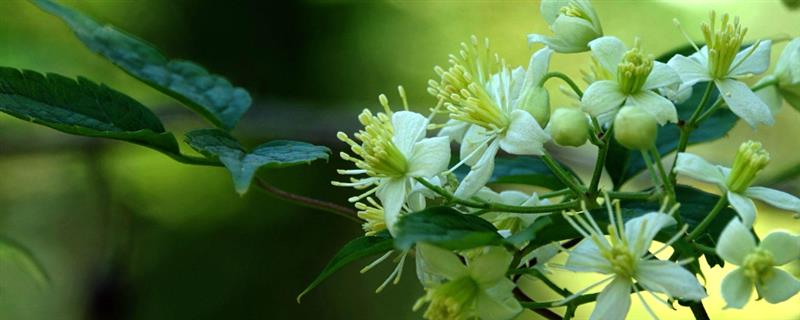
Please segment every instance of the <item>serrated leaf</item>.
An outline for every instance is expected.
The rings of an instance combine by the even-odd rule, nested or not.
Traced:
[[[387,252],[393,248],[393,244],[392,239],[388,232],[384,231],[374,236],[363,236],[355,239],[346,244],[331,260],[322,271],[306,289],[297,296],[298,303],[300,303],[301,298],[336,272],[345,266],[353,262],[367,257],[376,255]]]
[[[488,183],[513,184],[521,184],[539,186],[553,190],[566,188],[566,186],[558,179],[541,159],[537,157],[527,156],[522,157],[499,157],[495,159],[495,167],[491,177]],[[469,167],[465,166],[461,166],[454,172],[459,179],[463,179],[469,171]],[[573,176],[577,176],[573,172]]]
[[[45,287],[49,286],[50,280],[43,266],[35,257],[32,252],[22,245],[11,239],[1,236],[0,237],[0,262],[11,261],[18,265],[32,277],[39,287]]]
[[[615,139],[611,139],[611,143],[605,167],[616,189],[620,189],[624,183],[646,169],[645,163],[640,151],[629,150],[620,145]],[[733,128],[739,119],[728,108],[718,110],[693,131],[689,139],[689,145],[713,141],[723,137]],[[680,133],[679,127],[672,122],[658,128],[658,135],[656,141],[656,148],[663,157],[676,150],[679,141]],[[691,97],[681,104],[677,104],[678,118],[685,121],[689,119],[700,101],[708,85],[714,85],[710,83],[699,83],[694,85]],[[665,62],[675,54],[681,54],[686,55],[691,53],[692,47],[684,47],[661,56],[657,60]],[[718,97],[717,89],[713,89],[705,107],[708,108]]]
[[[252,103],[252,99],[246,90],[232,85],[227,79],[209,72],[193,62],[181,60],[169,60],[156,49],[144,41],[108,25],[102,25],[79,12],[49,0],[32,0],[36,5],[66,22],[80,40],[91,50],[103,56],[128,73],[158,90],[182,102],[217,126],[229,130],[233,128]]]
[[[410,249],[416,242],[426,242],[449,250],[464,250],[482,246],[502,244],[503,239],[498,233],[496,228],[490,223],[478,216],[463,214],[450,207],[434,207],[402,216],[396,225],[395,246],[402,250]]]
[[[63,132],[85,136],[107,138],[126,141],[153,148],[174,157],[181,154],[175,137],[165,130],[159,119],[148,109],[133,99],[104,85],[100,85],[81,77],[75,80],[55,74],[43,75],[33,71],[0,67],[0,111],[21,119],[50,127]]]
[[[231,172],[236,191],[241,194],[247,191],[256,172],[260,168],[280,168],[304,164],[320,159],[328,159],[330,152],[328,148],[297,141],[275,140],[258,146],[252,150],[248,151],[234,138],[224,131],[216,129],[202,129],[186,133],[186,142],[194,149],[208,157],[218,159]]]

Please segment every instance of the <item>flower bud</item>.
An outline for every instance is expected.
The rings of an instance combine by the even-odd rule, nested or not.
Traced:
[[[558,108],[554,113],[549,127],[552,138],[558,144],[562,146],[570,146],[577,147],[581,146],[587,142],[589,135],[589,125],[587,117],[581,110],[573,108]]]
[[[617,141],[628,149],[637,150],[641,150],[649,148],[653,146],[657,135],[657,122],[654,116],[641,108],[630,106],[625,106],[619,110],[614,121],[614,136]]]
[[[549,93],[544,87],[533,86],[525,89],[520,98],[519,104],[521,108],[529,112],[537,121],[542,128],[546,127],[550,117]]]
[[[745,191],[755,179],[757,174],[770,162],[770,155],[763,147],[761,143],[752,141],[748,141],[741,144],[738,150],[727,181],[727,185],[730,190],[737,193]]]

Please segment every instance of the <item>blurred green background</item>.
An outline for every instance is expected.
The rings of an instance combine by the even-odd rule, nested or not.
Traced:
[[[417,319],[410,307],[422,292],[408,263],[404,282],[377,295],[372,293],[390,271],[388,264],[362,276],[357,272],[367,261],[348,267],[297,304],[294,298],[344,243],[362,233],[359,227],[335,216],[278,202],[255,190],[243,197],[236,196],[227,173],[223,169],[183,166],[160,154],[124,143],[78,138],[2,115],[0,131],[0,233],[29,246],[41,260],[54,281],[51,288],[39,289],[16,265],[0,260],[0,319]],[[283,1],[280,5],[262,1],[174,0],[62,1],[153,43],[170,57],[194,60],[252,92],[255,102],[234,133],[252,146],[273,138],[298,139],[340,148],[334,134],[339,130],[352,131],[361,108],[377,108],[376,96],[383,91],[396,101],[395,86],[404,84],[416,109],[423,111],[435,102],[424,91],[434,65],[446,64],[446,56],[471,34],[492,38],[493,47],[513,65],[525,65],[532,51],[524,38],[529,32],[548,33],[535,1],[436,1],[382,2],[334,0]],[[129,94],[154,109],[173,133],[209,126],[171,99],[141,84],[85,48],[58,19],[41,12],[24,0],[1,0],[0,5],[0,65],[88,77]],[[677,17],[695,38],[701,37],[697,27],[711,9],[741,16],[750,39],[800,35],[800,11],[791,11],[777,1],[594,1],[605,31],[629,42],[639,35],[646,50],[656,54],[686,43],[671,21]],[[729,164],[739,143],[750,136],[763,141],[775,159],[765,176],[800,162],[796,139],[800,134],[800,114],[786,105],[778,115],[778,125],[753,131],[741,124],[727,138],[692,150],[722,164]],[[352,192],[330,186],[336,169],[345,165],[333,157],[330,162],[260,174],[288,190],[342,203]],[[706,303],[713,319],[800,319],[800,296],[778,306],[752,301],[746,311],[724,311],[717,293],[721,272],[716,268],[707,281],[713,297]],[[762,232],[778,227],[800,232],[800,223],[788,213],[763,209],[756,228]],[[588,59],[586,54],[553,57],[553,67],[577,77]],[[561,157],[581,171],[594,160],[591,147],[562,152]],[[662,306],[656,306],[666,319],[689,319],[689,312],[672,313]],[[557,93],[558,83],[550,83],[556,106],[569,102]],[[780,185],[785,190],[800,192],[796,181]],[[644,311],[634,302],[634,319]],[[583,306],[581,316],[585,317],[591,309]]]

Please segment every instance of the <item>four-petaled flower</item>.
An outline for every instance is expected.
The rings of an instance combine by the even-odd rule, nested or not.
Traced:
[[[544,20],[548,23],[555,36],[547,36],[536,34],[532,34],[528,35],[528,43],[542,43],[556,52],[565,53],[573,53],[587,51],[588,49],[587,44],[594,39],[601,37],[603,33],[599,19],[591,3],[587,0],[543,0],[540,9]]]
[[[581,104],[584,110],[604,123],[611,122],[618,109],[624,105],[630,105],[643,109],[652,115],[662,125],[668,122],[677,122],[677,112],[672,102],[652,90],[673,86],[680,83],[680,77],[674,70],[665,64],[655,61],[651,57],[642,55],[638,39],[633,49],[628,49],[620,40],[614,37],[607,36],[595,40],[589,43],[594,59],[610,78],[593,82],[587,89],[581,100]]]
[[[683,82],[688,85],[704,81],[713,81],[730,110],[753,127],[759,124],[772,125],[774,121],[768,106],[744,83],[736,79],[766,72],[769,65],[771,46],[771,41],[759,41],[740,51],[741,45],[747,30],[739,25],[738,17],[734,19],[733,24],[729,24],[729,15],[723,15],[719,30],[715,30],[715,13],[712,11],[710,24],[703,24],[702,28],[705,38],[706,46],[688,57],[676,55],[668,61],[668,65],[678,72]]]
[[[732,271],[723,278],[721,287],[722,295],[728,307],[733,308],[743,308],[749,300],[754,286],[759,296],[764,298],[769,303],[778,303],[788,299],[800,291],[800,281],[787,272],[775,267],[783,265],[800,258],[800,238],[785,232],[779,231],[770,232],[758,245],[747,227],[734,218],[721,233],[716,249],[718,255],[726,261],[738,266],[736,270]]]

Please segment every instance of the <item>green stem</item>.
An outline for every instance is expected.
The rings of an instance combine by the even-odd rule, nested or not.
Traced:
[[[544,86],[545,82],[551,78],[558,78],[562,80],[569,85],[572,90],[580,97],[582,97],[583,93],[574,81],[567,75],[563,73],[559,72],[548,72],[541,80],[538,85],[540,87]]]
[[[618,192],[614,191],[612,192],[607,192],[608,196],[612,199],[635,200],[649,200],[654,197],[654,192],[650,191],[638,192]]]
[[[726,207],[728,203],[727,194],[723,194],[718,201],[711,211],[698,225],[693,231],[686,236],[686,241],[691,241],[700,235],[713,221],[718,214]]]
[[[443,197],[449,203],[457,204],[473,208],[486,210],[486,212],[498,212],[521,213],[546,213],[579,208],[580,201],[572,201],[549,205],[535,206],[515,206],[498,203],[488,202],[481,202],[463,199],[457,197],[448,191],[440,187],[434,185],[422,178],[415,179],[427,188]]]
[[[703,122],[708,118],[715,112],[720,109],[720,107],[724,105],[724,100],[720,99],[718,99],[712,106],[699,117],[695,123],[695,125],[697,125]]]
[[[599,147],[596,161],[595,166],[590,184],[589,191],[590,195],[597,195],[600,179],[602,175],[603,170],[607,156],[610,144],[610,138],[613,132],[613,125],[604,133],[603,140],[603,144]],[[596,119],[593,119],[595,123],[596,129],[600,126],[596,123]]]
[[[691,304],[690,308],[696,320],[710,320],[710,318],[701,301],[698,301]]]
[[[643,158],[647,168],[647,170],[653,182],[655,187],[659,187],[659,181],[653,161],[646,150],[641,150],[641,154]]]
[[[577,297],[564,305],[575,305],[576,307],[580,305],[596,301],[599,293],[594,293],[592,294],[588,294]],[[562,302],[561,301],[534,302],[521,302],[521,305],[526,308],[531,309],[551,308],[555,305],[558,305]]]
[[[566,188],[559,190],[555,191],[547,192],[539,194],[539,199],[545,199],[566,195],[572,193],[572,190],[568,188]]]
[[[584,187],[576,184],[571,174],[567,173],[546,151],[541,157],[545,163],[557,177],[560,181],[572,190],[575,194],[579,196],[584,193]]]
[[[316,209],[335,214],[356,223],[361,224],[362,222],[357,216],[356,212],[349,208],[341,206],[337,204],[324,201],[288,192],[278,188],[264,180],[258,177],[254,178],[254,184],[259,188],[275,198],[313,209]]]
[[[680,128],[680,133],[679,142],[676,150],[676,154],[680,153],[685,151],[688,145],[688,140],[691,133],[694,129],[695,123],[700,115],[703,108],[707,102],[714,87],[714,83],[708,81],[707,87],[700,101],[694,111],[689,120],[684,123]],[[677,174],[674,170],[677,161],[674,161],[670,171],[670,178],[672,182],[676,182]]]
[[[670,204],[677,202],[675,190],[674,186],[671,181],[670,178],[665,170],[663,165],[661,156],[659,151],[653,146],[650,150],[655,160],[655,163],[661,178],[664,184]]]

